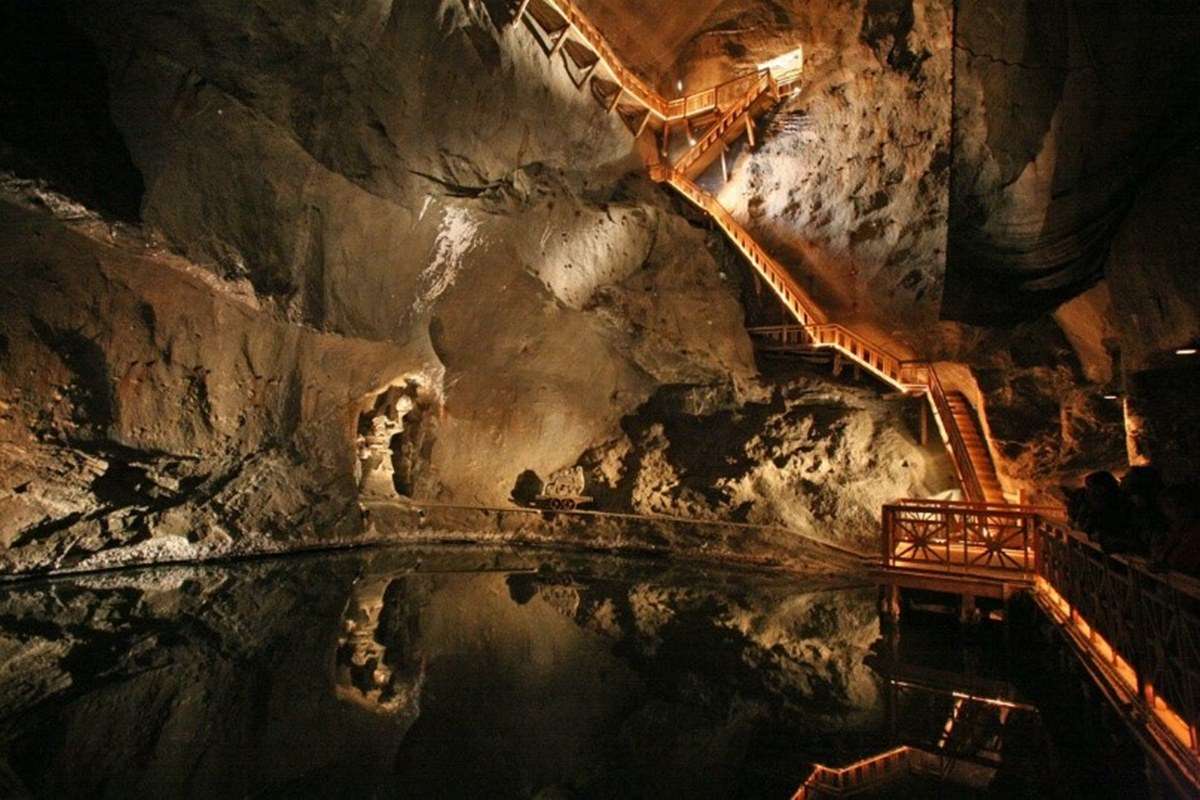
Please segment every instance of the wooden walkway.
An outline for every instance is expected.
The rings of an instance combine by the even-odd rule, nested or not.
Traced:
[[[956,469],[966,503],[903,502],[883,508],[883,551],[874,573],[882,583],[1006,599],[1017,591],[1031,591],[1164,772],[1174,780],[1181,797],[1200,795],[1200,584],[1155,575],[1136,561],[1105,555],[1054,517],[1053,510],[1006,505],[982,418],[963,394],[946,390],[933,363],[900,355],[877,337],[832,320],[781,264],[695,179],[719,158],[727,175],[724,155],[730,143],[743,134],[755,145],[754,117],[799,90],[803,58],[788,62],[786,70],[774,65],[713,88],[668,101],[628,69],[572,0],[521,0],[516,18],[538,36],[551,59],[562,52],[567,67],[608,111],[619,113],[637,140],[652,179],[669,185],[712,218],[796,322],[752,331],[777,349],[829,350],[902,392],[925,396]],[[911,766],[920,751],[906,747],[842,769],[818,768],[796,797],[834,796]],[[682,125],[691,145],[672,164],[670,138],[673,123]]]
[[[1200,581],[1181,575],[1155,573],[1141,558],[1106,554],[1084,536],[1071,530],[1054,510],[1001,504],[910,501],[884,506],[881,563],[876,576],[886,585],[1005,599],[1017,591],[1029,591],[1160,769],[1174,784],[1181,797],[1200,796]]]

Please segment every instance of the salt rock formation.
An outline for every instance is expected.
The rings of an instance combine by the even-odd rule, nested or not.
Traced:
[[[187,557],[263,546],[265,539],[312,540],[358,530],[355,441],[384,393],[412,383],[421,387],[393,455],[422,463],[401,489],[447,500],[504,503],[519,471],[553,471],[604,438],[661,383],[744,384],[755,371],[733,282],[708,252],[720,239],[687,223],[645,180],[623,178],[634,162],[624,128],[547,64],[533,40],[504,16],[468,3],[365,5],[345,15],[320,6],[298,16],[290,3],[244,15],[239,5],[213,1],[154,16],[123,4],[94,6],[76,19],[107,67],[112,116],[146,185],[141,209],[147,232],[126,229],[127,246],[75,230],[51,221],[88,215],[35,185],[10,183],[4,231],[21,297],[10,293],[4,323],[6,570],[91,565],[127,558]],[[40,240],[19,238],[23,224],[46,231]]]
[[[0,321],[0,571],[42,569],[241,552],[359,535],[363,493],[465,502],[507,504],[518,476],[588,463],[612,504],[827,527],[836,515],[865,535],[881,496],[853,488],[870,484],[903,493],[942,486],[927,467],[882,467],[833,442],[820,462],[852,470],[848,493],[804,476],[815,460],[771,468],[764,460],[810,434],[765,433],[757,446],[736,435],[703,458],[757,463],[737,474],[688,479],[643,413],[666,386],[728,394],[727,408],[748,415],[765,393],[744,328],[743,267],[703,219],[645,181],[626,129],[558,66],[504,2],[459,0],[245,5],[234,0],[133,4],[108,1],[3,13],[29,36],[4,56],[4,92],[15,101],[0,133],[0,164],[21,178],[3,180],[4,314]],[[925,355],[975,367],[964,385],[995,437],[1011,489],[1119,462],[1119,407],[1098,402],[1121,382],[1184,386],[1157,356],[1195,336],[1194,264],[1165,243],[1187,229],[1189,206],[1170,207],[1189,159],[1184,146],[1197,121],[1190,42],[1200,20],[1174,4],[1084,12],[1071,5],[899,0],[689,3],[647,26],[640,3],[586,0],[625,58],[667,93],[720,81],[797,45],[807,54],[803,89],[760,123],[759,148],[738,150],[720,197],[839,318],[864,321]],[[1172,453],[1189,469],[1179,430],[1148,419],[1191,419],[1195,411],[1147,407],[1132,389],[1125,416],[1146,419],[1137,453]],[[852,393],[836,401],[875,444],[895,420]],[[925,463],[908,442],[888,462]],[[1113,302],[1094,289],[1103,263]],[[622,477],[608,478],[599,463],[624,464]],[[780,408],[780,424],[806,420]]]
[[[977,406],[985,410],[1002,445],[997,454],[1009,488],[1029,488],[1086,470],[1119,466],[1120,417],[1097,401],[1120,389],[1120,373],[1140,370],[1146,354],[1194,342],[1195,300],[1177,282],[1196,283],[1188,248],[1166,245],[1175,236],[1190,237],[1168,220],[1185,218],[1191,201],[1182,176],[1200,130],[1200,65],[1193,55],[1200,15],[1192,4],[1137,4],[1094,9],[1063,2],[1020,4],[975,0],[959,3],[874,0],[866,3],[776,3],[768,10],[752,2],[731,2],[704,8],[678,60],[645,58],[645,70],[665,84],[678,77],[693,85],[728,76],[796,45],[806,48],[804,89],[764,122],[757,149],[739,151],[727,186],[712,176],[713,191],[842,319],[862,317],[928,356],[969,364],[980,374]],[[1177,436],[1149,434],[1163,456],[1175,459]],[[1108,273],[1117,303],[1109,304],[1090,291]],[[1162,267],[1138,268],[1143,252]],[[1153,220],[1141,209],[1153,206],[1167,215]],[[989,326],[951,325],[947,319]]]
[[[897,397],[881,399],[875,386],[831,387],[826,378],[796,373],[762,389],[756,401],[737,405],[702,392],[665,389],[623,424],[623,435],[585,454],[581,462],[588,467],[588,486],[600,508],[705,519],[723,519],[770,525],[781,524],[814,538],[872,550],[877,540],[877,516],[882,505],[900,497],[935,495],[955,489],[953,474],[935,430],[931,448],[917,443],[923,401]]]
[[[142,241],[122,234],[111,242],[106,224],[83,231],[7,202],[0,211],[9,290],[0,295],[4,368],[0,375],[0,472],[4,570],[103,565],[107,548],[126,548],[126,558],[175,559],[228,551],[249,535],[284,540],[345,536],[355,516],[354,454],[346,442],[361,397],[388,383],[412,353],[399,345],[340,336],[288,324],[263,312],[252,295],[236,294],[187,261],[148,250]]]

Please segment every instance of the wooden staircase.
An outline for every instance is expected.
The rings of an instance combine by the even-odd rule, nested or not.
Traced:
[[[785,267],[762,248],[748,231],[709,193],[693,180],[726,151],[728,144],[744,133],[754,145],[754,117],[799,90],[803,56],[776,60],[776,65],[675,100],[667,100],[624,65],[602,36],[572,0],[520,0],[515,22],[525,22],[552,58],[560,53],[586,75],[577,86],[590,86],[593,96],[609,112],[616,111],[639,142],[652,179],[669,185],[712,218],[798,323],[782,326],[775,332],[780,342],[810,350],[830,349],[901,391],[926,396],[957,473],[966,499],[975,502],[1004,502],[996,470],[970,406],[960,393],[952,403],[931,362],[903,358],[842,324],[833,323]],[[665,162],[672,123],[681,123],[690,134],[697,128],[704,132],[673,164]],[[657,141],[643,142],[643,138],[662,132],[662,147]]]
[[[974,410],[965,396],[960,392],[950,392],[946,396],[954,426],[958,431],[978,478],[985,502],[994,503],[1005,503],[1003,490],[986,440],[983,435]]]
[[[672,165],[674,171],[692,180],[702,174],[718,157],[722,158],[722,170],[724,177],[729,178],[724,158],[728,145],[745,133],[753,146],[754,140],[754,118],[779,102],[782,96],[778,83],[768,71],[760,75],[746,90],[745,94],[727,109]]]

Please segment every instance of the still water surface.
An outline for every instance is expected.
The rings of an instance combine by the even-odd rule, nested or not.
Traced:
[[[557,553],[438,548],[307,557],[208,567],[155,569],[10,585],[0,599],[0,797],[480,797],[549,798],[790,797],[819,763],[837,767],[905,743],[938,755],[940,774],[881,787],[874,797],[1136,797],[1128,768],[1106,740],[1053,719],[1091,719],[1068,691],[1045,693],[1049,673],[1025,689],[1044,663],[987,628],[966,637],[942,619],[906,621],[899,634],[882,635],[874,587],[850,578],[801,577]]]

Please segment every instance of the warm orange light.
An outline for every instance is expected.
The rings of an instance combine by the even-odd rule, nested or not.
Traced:
[[[1136,670],[1112,646],[1083,619],[1047,581],[1039,576],[1035,585],[1053,609],[1061,614],[1060,623],[1076,630],[1078,642],[1099,662],[1106,665],[1110,672],[1129,693],[1138,697],[1138,682]],[[1192,731],[1185,720],[1168,704],[1155,694],[1152,685],[1146,684],[1144,697],[1155,717],[1170,734],[1185,747],[1191,749],[1197,745]]]
[[[947,693],[958,700],[968,700],[972,702],[1007,708],[1033,710],[1033,706],[1000,698],[985,697],[959,691],[953,690]],[[892,680],[891,682],[900,687],[918,689],[925,688],[916,684],[901,680]]]
[[[1150,697],[1151,706],[1155,715],[1168,731],[1186,747],[1191,748],[1195,746],[1191,729],[1183,718],[1179,715],[1164,701],[1157,695],[1153,693],[1153,687],[1147,683],[1147,693]]]

